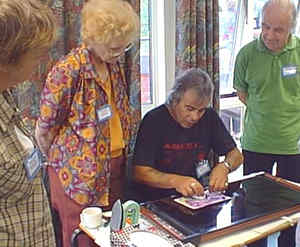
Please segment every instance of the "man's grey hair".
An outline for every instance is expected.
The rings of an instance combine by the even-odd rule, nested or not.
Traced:
[[[262,18],[263,18],[265,10],[271,5],[276,4],[280,6],[280,7],[288,12],[290,17],[291,17],[290,22],[290,33],[293,33],[295,30],[297,22],[297,10],[295,4],[290,0],[268,0],[264,5],[262,9]]]
[[[210,101],[212,100],[213,90],[214,90],[214,86],[209,76],[204,70],[197,68],[193,68],[188,70],[187,70],[175,79],[175,83],[171,90],[166,102],[167,105],[172,106],[176,105],[181,99],[186,91],[192,89],[198,94],[199,98],[207,99]]]

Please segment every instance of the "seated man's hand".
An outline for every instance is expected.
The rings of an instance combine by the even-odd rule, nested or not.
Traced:
[[[158,188],[173,189],[180,193],[184,196],[191,196],[196,195],[200,196],[204,195],[204,189],[202,185],[194,178],[189,176],[185,176],[172,173],[165,173],[148,166],[139,166],[134,167],[133,177],[137,182],[146,184],[150,186]]]
[[[228,175],[229,171],[225,166],[221,164],[217,164],[213,169],[210,175],[209,188],[210,191],[223,191],[227,189],[228,183]]]
[[[203,195],[204,193],[204,189],[202,185],[195,179],[191,177],[185,176],[176,176],[176,179],[173,181],[176,191],[180,193],[184,196],[189,197],[187,196],[199,195]]]

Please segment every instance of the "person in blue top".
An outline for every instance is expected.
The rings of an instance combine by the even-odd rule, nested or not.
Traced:
[[[236,59],[234,73],[234,87],[237,91],[240,100],[246,105],[246,109],[244,123],[244,130],[241,142],[244,156],[244,175],[260,171],[271,173],[276,161],[277,167],[276,175],[283,178],[296,182],[300,182],[300,153],[299,149],[300,137],[300,76],[299,72],[300,56],[300,39],[293,35],[292,32],[296,24],[296,9],[292,0],[268,0],[263,7],[262,12],[262,31],[259,38],[244,46],[239,52]],[[295,242],[294,234],[294,227],[281,233],[278,241],[279,247],[294,246]],[[252,246],[266,246],[266,239]]]

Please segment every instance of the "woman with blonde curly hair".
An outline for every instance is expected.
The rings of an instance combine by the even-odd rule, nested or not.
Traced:
[[[40,172],[41,162],[38,151],[35,147],[35,139],[26,129],[18,113],[17,108],[10,93],[10,88],[29,78],[42,58],[46,55],[56,37],[54,16],[48,7],[35,0],[0,0],[0,99],[0,220],[0,245],[8,247],[20,246],[29,247],[52,247],[56,246],[47,194],[43,185]]]
[[[81,32],[82,38],[82,44],[71,52],[57,63],[49,74],[42,92],[40,105],[41,113],[37,123],[36,134],[41,150],[48,158],[48,171],[52,206],[57,210],[62,224],[63,246],[69,246],[72,231],[78,226],[80,213],[83,208],[90,205],[99,205],[104,210],[108,210],[117,199],[122,198],[123,183],[125,175],[125,162],[132,124],[131,113],[127,93],[127,83],[125,79],[124,72],[119,65],[119,59],[132,45],[139,35],[139,17],[128,2],[121,0],[89,0],[83,7],[81,18],[82,24]],[[80,239],[80,245],[85,246],[82,242],[88,240]]]

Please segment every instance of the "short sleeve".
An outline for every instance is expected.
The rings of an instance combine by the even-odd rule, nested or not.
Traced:
[[[56,65],[48,75],[46,82],[41,94],[40,105],[40,116],[38,122],[39,125],[43,130],[52,128],[56,125],[61,125],[69,114],[70,108],[72,102],[75,89],[78,82],[79,68],[79,63],[73,57],[69,57],[65,60],[63,60]]]
[[[160,121],[150,114],[146,114],[141,123],[138,132],[134,150],[133,161],[133,165],[139,165],[155,167],[156,159],[159,155],[160,146],[161,146],[160,140],[161,138],[160,132],[161,126],[158,126],[161,121]]]
[[[242,48],[238,54],[235,61],[234,73],[233,82],[233,86],[237,91],[246,92],[248,91],[248,85],[245,78],[246,78],[247,62],[247,57],[245,53],[245,49]]]

